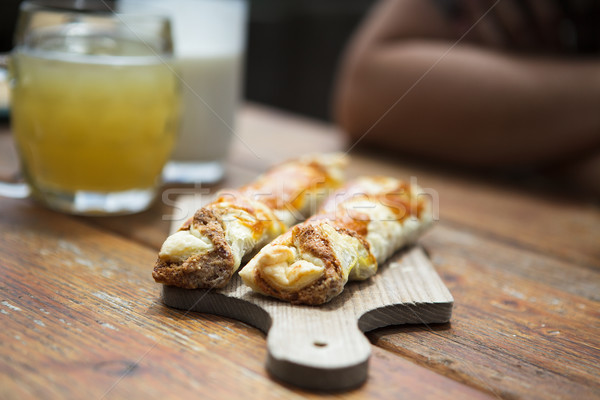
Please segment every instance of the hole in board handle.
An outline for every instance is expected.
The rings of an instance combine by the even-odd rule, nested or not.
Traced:
[[[323,347],[327,346],[327,343],[322,341],[318,341],[318,340],[313,342],[313,345],[317,347]]]

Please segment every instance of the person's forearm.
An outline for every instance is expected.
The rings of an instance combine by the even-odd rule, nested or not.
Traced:
[[[600,145],[600,62],[588,60],[545,60],[493,51],[470,45],[459,45],[448,51],[452,43],[448,41],[407,39],[373,46],[345,71],[337,95],[337,118],[341,126],[356,140],[366,133],[362,141],[390,144],[404,152],[478,165],[537,165],[556,161]]]

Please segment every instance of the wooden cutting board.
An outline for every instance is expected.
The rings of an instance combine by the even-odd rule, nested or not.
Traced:
[[[268,359],[265,365],[272,376],[285,382],[308,389],[327,390],[341,390],[353,388],[363,383],[367,378],[370,343],[363,333],[381,327],[400,324],[427,324],[448,322],[452,314],[453,297],[439,277],[422,248],[415,246],[398,253],[389,261],[381,266],[377,275],[366,281],[348,283],[343,293],[326,304],[319,306],[308,306],[294,305],[254,293],[242,281],[237,273],[226,288],[209,290],[192,290],[163,286],[162,301],[168,306],[180,309],[221,315],[253,325],[267,334]],[[184,210],[194,210],[195,202],[187,196],[183,196],[177,206]],[[174,232],[182,223],[178,220],[173,223]]]

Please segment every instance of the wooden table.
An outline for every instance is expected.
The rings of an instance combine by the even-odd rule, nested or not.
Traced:
[[[362,387],[346,393],[311,393],[275,382],[265,371],[266,344],[264,335],[253,327],[221,317],[169,309],[159,302],[159,288],[150,275],[157,251],[168,232],[171,204],[178,193],[192,193],[199,188],[166,188],[162,199],[151,210],[134,216],[102,218],[73,217],[52,212],[26,200],[0,199],[0,399],[44,398],[242,398],[455,398],[570,398],[585,399],[600,398],[600,209],[589,201],[483,177],[416,164],[375,153],[353,152],[349,175],[380,173],[407,178],[414,175],[421,185],[439,192],[440,220],[420,241],[456,301],[451,323],[433,326],[395,326],[368,333],[372,346],[369,379]],[[345,137],[331,126],[257,106],[246,106],[242,111],[224,182],[210,190],[244,184],[275,162],[306,152],[346,149]],[[6,125],[0,135],[0,176],[13,175],[17,167]]]

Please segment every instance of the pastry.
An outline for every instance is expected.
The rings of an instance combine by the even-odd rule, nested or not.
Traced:
[[[331,196],[326,202],[319,213],[276,238],[247,263],[239,273],[245,283],[257,292],[294,303],[315,305],[324,303],[341,293],[348,280],[363,280],[375,275],[378,266],[404,245],[413,243],[432,221],[432,210],[431,203],[418,186],[389,177],[362,177],[352,182]]]
[[[189,289],[202,288],[219,288],[225,286],[244,259],[248,258],[270,241],[285,231],[293,224],[303,220],[317,209],[330,192],[342,184],[344,167],[346,163],[345,156],[338,154],[320,154],[307,156],[278,165],[261,176],[254,182],[234,191],[222,191],[215,201],[200,209],[175,233],[167,238],[161,248],[152,275],[156,282]]]

